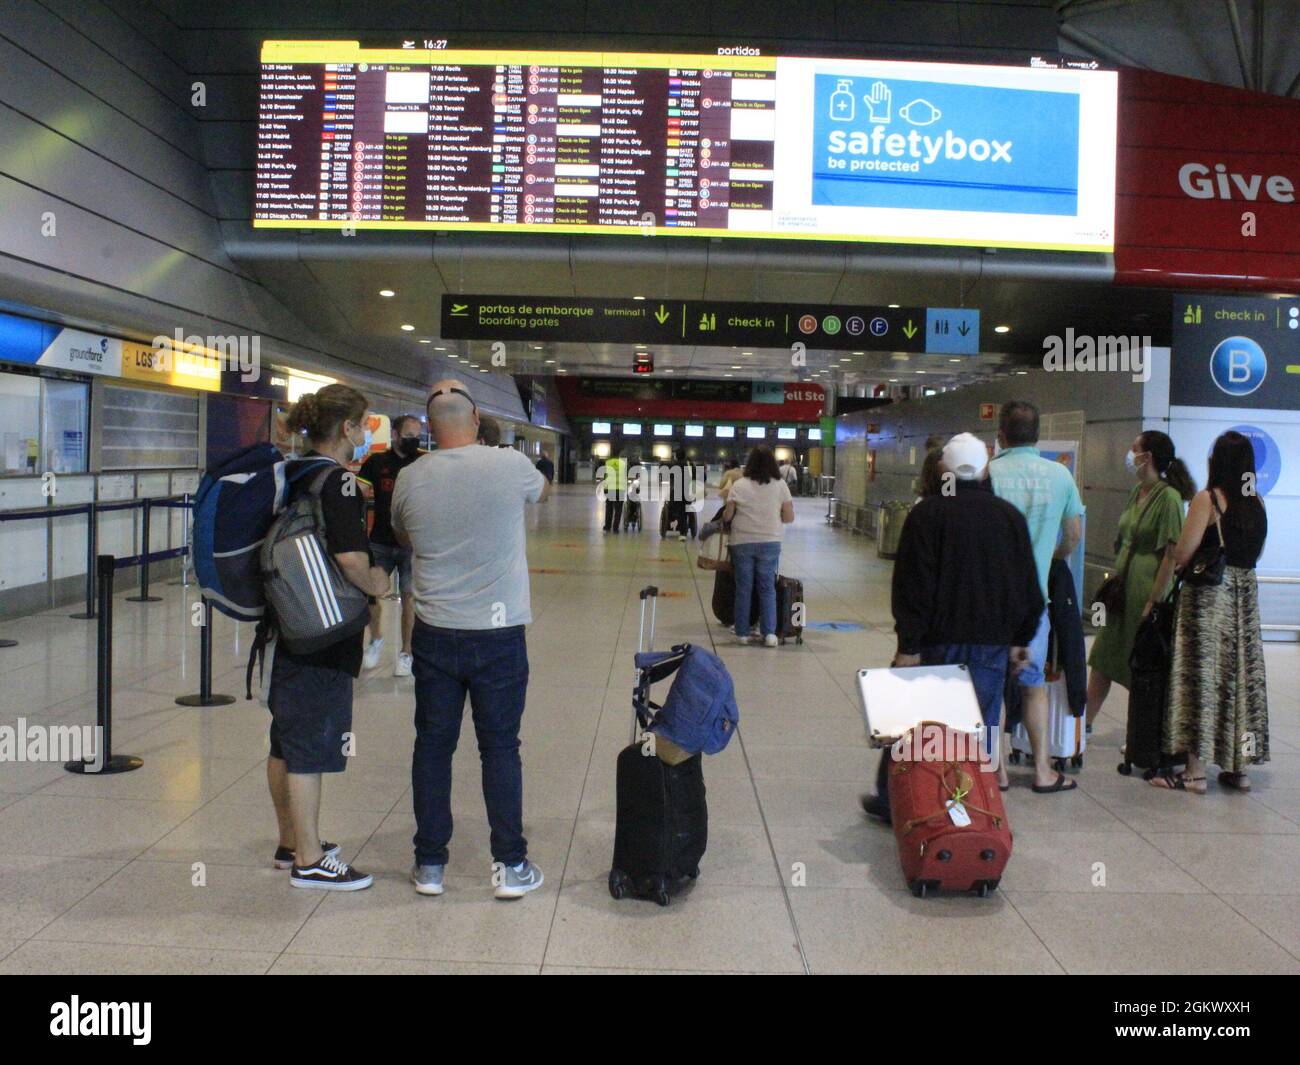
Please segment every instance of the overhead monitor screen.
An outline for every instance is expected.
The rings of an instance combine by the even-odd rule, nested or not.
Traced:
[[[655,423],[654,428],[654,436],[671,436],[673,432],[673,426],[670,424]]]
[[[592,431],[593,435],[608,435],[611,431],[611,424],[607,422],[592,422]]]
[[[797,439],[797,429],[793,427],[783,427],[778,429],[778,439],[783,440],[793,440]]]
[[[687,424],[685,427],[685,436],[695,438],[704,436],[704,427],[701,425],[695,425]]]
[[[735,426],[716,426],[715,435],[719,438],[734,438],[735,434]]]
[[[622,428],[623,435],[640,435],[642,431],[642,427],[640,423],[623,423]]]
[[[821,441],[821,428],[810,428],[808,431],[808,437],[809,441]]]
[[[765,439],[766,431],[762,426],[756,427],[752,426],[746,428],[746,437],[750,439]]]
[[[648,234],[898,242],[1097,251],[1113,250],[1116,141],[1117,75],[1113,71],[868,60],[579,52],[364,49],[354,41],[266,41],[262,47],[254,226],[268,228],[470,230],[596,233],[621,228]]]

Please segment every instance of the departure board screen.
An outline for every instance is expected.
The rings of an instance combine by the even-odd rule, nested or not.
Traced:
[[[262,49],[254,226],[261,228],[484,230],[856,240],[1102,251],[1113,247],[1116,79],[1112,72],[862,60],[649,54],[362,49],[357,42],[268,41]]]

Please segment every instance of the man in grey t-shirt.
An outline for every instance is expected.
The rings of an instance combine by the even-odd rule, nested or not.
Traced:
[[[522,826],[522,772],[518,738],[528,678],[525,626],[531,619],[523,507],[546,499],[551,485],[521,452],[478,445],[479,413],[471,395],[459,381],[452,379],[435,384],[428,403],[429,423],[438,448],[404,469],[393,491],[392,524],[399,543],[412,548],[416,620],[412,640],[416,702],[416,740],[411,774],[416,821],[414,883],[419,894],[441,895],[452,829],[451,798],[452,764],[468,693],[482,764],[484,798],[491,829],[494,889],[498,898],[517,898],[542,885],[542,871],[528,861]]]

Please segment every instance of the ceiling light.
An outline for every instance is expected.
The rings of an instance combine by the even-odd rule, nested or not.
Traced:
[[[723,376],[729,378],[735,376],[731,373],[724,373]]]
[[[402,324],[400,328],[404,331],[414,331],[415,327],[411,324]]]
[[[427,339],[423,339],[419,340],[420,345],[421,344],[431,344],[432,342],[431,340]]]
[[[889,379],[889,383],[897,383],[899,379]]]
[[[744,368],[740,365],[732,365],[730,368],[733,370],[738,370]]]
[[[897,309],[901,306],[898,304],[892,303],[887,306],[892,309]]]
[[[753,351],[742,351],[741,355],[747,356],[751,356],[753,355]]]
[[[556,360],[552,359],[547,359],[546,361],[545,359],[545,364],[549,365],[554,364]]]
[[[1020,371],[1016,371],[1018,376],[1019,375],[1028,375],[1028,371],[1026,370],[1018,370]]]
[[[860,356],[865,355],[865,351],[853,351],[851,354],[855,356]]]
[[[642,295],[639,295],[631,297],[635,300],[640,301],[644,301],[646,297]]]
[[[844,362],[850,362],[851,360],[850,358],[846,357],[842,357],[839,361],[843,363]]]
[[[962,359],[958,358],[950,358],[948,361],[951,363],[958,363],[962,362]]]
[[[918,374],[924,374],[928,371],[926,371],[922,369],[917,369],[915,372]]]
[[[669,373],[669,374],[674,372],[674,370],[670,368],[667,368],[662,371],[665,373]]]
[[[533,350],[542,350],[544,345],[535,344],[531,346]]]
[[[480,368],[478,372],[482,373],[486,373],[489,372],[487,368]]]
[[[379,294],[381,297],[390,298],[396,295],[395,294],[394,290],[388,289],[382,289],[384,290],[379,290]]]
[[[448,349],[444,346],[435,346],[435,351],[445,351]],[[452,356],[455,357],[457,356]]]
[[[1008,325],[997,325],[994,331],[1000,334],[1004,334],[1010,332],[1011,327]]]
[[[567,372],[566,368],[562,367],[557,367],[557,373],[565,373]]]

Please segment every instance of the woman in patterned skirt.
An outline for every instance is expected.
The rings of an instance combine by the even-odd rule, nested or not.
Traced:
[[[1185,567],[1203,543],[1211,558],[1222,544],[1226,563],[1221,584],[1205,586],[1183,585],[1177,610],[1168,702],[1163,730],[1164,750],[1186,756],[1185,772],[1159,775],[1149,782],[1156,787],[1205,793],[1205,764],[1220,766],[1219,783],[1234,790],[1250,790],[1247,766],[1269,761],[1267,697],[1255,570],[1267,532],[1266,510],[1257,492],[1254,451],[1250,440],[1234,430],[1218,436],[1210,457],[1208,486],[1192,500],[1184,530],[1173,552],[1176,565]]]

